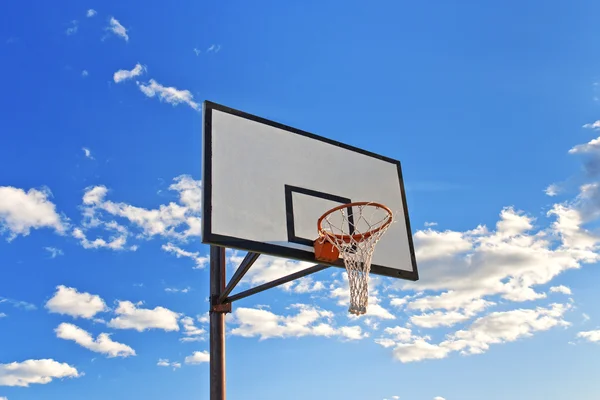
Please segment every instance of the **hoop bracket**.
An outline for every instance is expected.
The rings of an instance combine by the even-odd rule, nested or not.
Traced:
[[[211,303],[210,312],[225,313],[231,313],[232,309],[232,304],[230,303],[218,303],[219,297],[219,295],[212,295],[211,298]]]

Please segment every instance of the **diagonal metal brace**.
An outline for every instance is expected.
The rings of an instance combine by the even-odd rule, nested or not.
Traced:
[[[223,304],[231,304],[232,302],[269,289],[283,284],[308,275],[314,273],[318,272],[325,269],[329,267],[328,265],[321,265],[319,264],[275,280],[255,287],[247,290],[228,297],[223,300]]]
[[[261,254],[259,253],[248,252],[243,260],[235,272],[230,281],[217,299],[215,304],[222,304],[227,297],[244,276]]]

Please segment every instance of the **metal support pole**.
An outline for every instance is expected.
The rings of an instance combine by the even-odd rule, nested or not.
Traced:
[[[226,307],[217,305],[218,298],[224,290],[226,281],[225,270],[226,263],[225,252],[225,248],[216,246],[210,246],[210,299],[211,303],[210,310],[210,400],[226,400],[225,349],[225,314],[231,311],[231,304]]]

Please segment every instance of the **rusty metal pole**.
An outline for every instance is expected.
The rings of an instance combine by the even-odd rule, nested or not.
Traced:
[[[210,309],[210,400],[226,400],[225,336],[225,314],[231,311],[231,304],[218,304],[218,300],[221,294],[225,289],[226,280],[225,271],[226,262],[225,255],[225,248],[216,246],[210,246],[210,300],[211,304]]]

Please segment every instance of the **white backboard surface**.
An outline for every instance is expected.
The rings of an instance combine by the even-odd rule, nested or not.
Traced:
[[[373,258],[371,273],[412,280],[418,280],[417,269],[400,165],[397,161],[255,116],[210,102],[204,102],[203,154],[203,208],[202,239],[204,243],[316,263],[312,243],[317,237],[317,220],[326,210],[341,204],[360,201],[371,201],[384,204],[394,211],[394,222],[377,245]],[[334,265],[344,266],[341,259]]]

